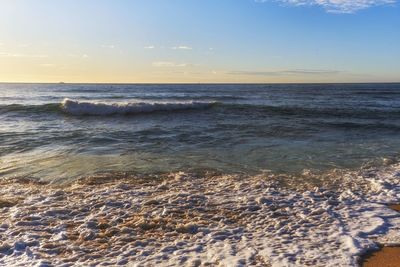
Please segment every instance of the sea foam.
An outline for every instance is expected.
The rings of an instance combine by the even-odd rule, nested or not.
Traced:
[[[196,102],[192,101],[180,102],[116,102],[110,103],[104,102],[71,100],[67,98],[62,101],[61,106],[63,112],[72,115],[89,115],[100,116],[121,114],[119,115],[135,114],[148,113],[162,111],[176,111],[194,109],[202,109],[207,108],[216,103],[214,102]]]
[[[6,266],[43,264],[87,266],[93,265],[174,266],[314,266],[358,266],[360,256],[368,250],[378,248],[377,244],[393,245],[400,244],[400,216],[385,204],[400,201],[400,165],[396,164],[385,168],[348,172],[338,177],[344,185],[336,190],[319,188],[299,189],[282,188],[272,177],[258,176],[247,177],[227,175],[204,177],[193,176],[183,173],[175,173],[163,179],[107,180],[107,176],[82,180],[62,189],[31,184],[2,181],[0,185],[0,195],[16,205],[0,208],[0,265]]]

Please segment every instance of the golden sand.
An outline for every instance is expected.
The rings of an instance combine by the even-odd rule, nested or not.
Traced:
[[[394,210],[400,212],[400,204],[393,204],[395,205],[390,205],[389,207]]]
[[[368,254],[365,258],[363,263],[363,267],[399,267],[400,265],[400,247],[384,247],[377,251]],[[399,212],[400,212],[400,204],[389,205],[390,208]]]
[[[400,265],[400,247],[384,247],[380,250],[372,253],[368,255],[363,264],[364,267],[399,267]]]

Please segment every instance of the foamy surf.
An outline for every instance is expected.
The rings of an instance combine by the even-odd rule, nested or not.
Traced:
[[[310,188],[306,189],[282,188],[272,176],[255,176],[251,177],[229,176],[198,177],[182,173],[175,173],[160,180],[141,179],[112,181],[105,177],[79,181],[68,187],[61,189],[32,184],[1,181],[0,193],[7,204],[0,208],[0,265],[6,266],[43,264],[87,266],[99,264],[145,266],[285,266],[357,266],[361,255],[368,250],[377,248],[377,244],[400,244],[400,221],[398,213],[388,208],[386,204],[400,201],[400,164],[388,167],[343,173],[337,177],[344,185],[338,189]]]
[[[181,102],[124,102],[120,103],[116,102],[112,103],[89,101],[84,101],[72,100],[67,98],[62,101],[61,106],[63,112],[72,115],[91,115],[95,116],[116,115],[136,114],[167,111],[175,111],[195,109],[203,109],[212,106],[216,102],[195,102],[191,101]]]

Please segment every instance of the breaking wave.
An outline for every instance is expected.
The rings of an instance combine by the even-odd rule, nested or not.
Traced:
[[[191,101],[187,102],[140,102],[109,103],[99,102],[86,102],[68,99],[64,99],[61,105],[62,111],[68,114],[75,115],[95,115],[99,116],[104,115],[108,115],[121,114],[119,115],[148,113],[160,111],[174,111],[194,109],[204,109],[212,106],[216,102],[195,102]]]

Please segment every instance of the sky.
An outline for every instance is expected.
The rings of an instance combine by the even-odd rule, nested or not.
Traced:
[[[145,0],[0,0],[0,82],[145,83],[274,83],[319,82],[400,82],[400,1],[391,0]]]

